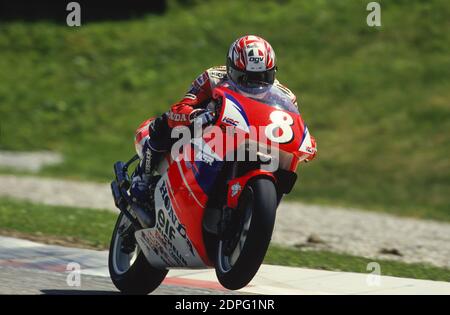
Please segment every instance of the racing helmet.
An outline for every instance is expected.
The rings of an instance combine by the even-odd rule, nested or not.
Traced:
[[[247,93],[257,94],[264,92],[274,83],[276,70],[275,53],[273,49],[269,43],[261,37],[252,35],[246,35],[236,40],[230,47],[228,52],[226,65],[228,77],[236,87]]]

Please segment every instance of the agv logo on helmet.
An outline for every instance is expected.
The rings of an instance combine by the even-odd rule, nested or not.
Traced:
[[[259,51],[261,50],[253,49],[248,53],[248,57],[249,62],[259,63],[264,61],[263,52]],[[256,50],[258,52],[258,56],[255,56],[255,55],[254,51]]]

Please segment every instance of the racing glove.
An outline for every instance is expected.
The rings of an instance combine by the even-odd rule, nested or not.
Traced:
[[[189,117],[189,121],[192,123],[198,123],[202,125],[202,126],[205,125],[209,124],[213,122],[215,117],[213,112],[209,111],[205,109],[196,109],[190,113]]]

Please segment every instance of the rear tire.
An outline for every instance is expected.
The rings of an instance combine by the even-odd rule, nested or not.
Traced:
[[[267,178],[257,178],[247,185],[241,197],[237,211],[241,211],[240,227],[235,236],[227,240],[220,240],[218,244],[216,267],[216,274],[220,283],[226,288],[232,290],[237,290],[247,285],[254,277],[263,261],[269,245],[274,227],[277,207],[278,203],[276,190],[272,181]]]
[[[123,226],[128,227],[131,223],[122,212],[118,218],[113,232],[110,247],[108,263],[109,271],[111,279],[117,289],[126,294],[148,294],[157,288],[164,279],[168,271],[154,268],[150,265],[134,239],[135,251],[129,254],[124,253],[121,249],[124,239],[119,235]]]

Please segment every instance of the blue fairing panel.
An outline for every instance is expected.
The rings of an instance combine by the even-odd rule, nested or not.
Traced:
[[[200,161],[196,161],[193,163],[186,161],[187,167],[192,169],[196,180],[198,184],[206,195],[210,192],[214,185],[217,177],[219,173],[223,166],[224,161],[218,161],[214,160],[211,164],[206,162]]]

